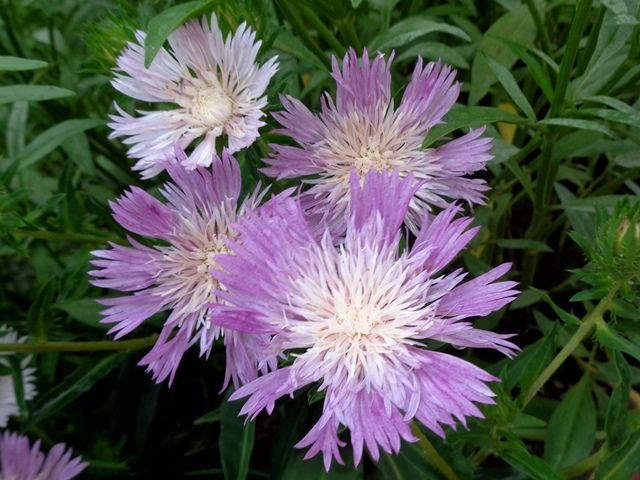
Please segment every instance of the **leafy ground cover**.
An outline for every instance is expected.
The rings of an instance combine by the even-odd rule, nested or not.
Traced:
[[[0,375],[18,379],[16,361],[28,354],[37,372],[37,396],[28,402],[17,387],[20,414],[11,418],[7,428],[41,439],[48,446],[63,440],[90,463],[82,478],[459,478],[574,478],[627,479],[640,469],[640,315],[638,299],[640,276],[640,215],[638,209],[640,159],[640,5],[637,0],[517,1],[280,0],[142,1],[107,0],[15,1],[0,2],[0,231],[0,322],[28,337],[27,343],[0,345],[10,362]],[[172,385],[156,384],[137,363],[156,339],[165,317],[158,315],[123,340],[111,341],[95,300],[108,292],[89,284],[89,253],[111,242],[124,243],[126,232],[113,220],[108,203],[133,184],[155,194],[164,177],[141,181],[121,141],[109,138],[108,118],[116,102],[129,112],[146,107],[115,91],[110,83],[117,55],[140,28],[148,32],[146,54],[150,62],[171,32],[189,18],[216,11],[223,31],[233,31],[245,20],[263,41],[259,59],[278,55],[280,67],[268,88],[267,114],[282,109],[279,94],[293,95],[318,112],[322,92],[336,90],[330,72],[332,55],[342,58],[349,47],[396,54],[392,70],[394,98],[399,102],[418,56],[451,64],[464,84],[456,107],[423,139],[425,149],[484,124],[493,140],[492,159],[480,176],[490,184],[486,204],[472,210],[480,232],[456,262],[476,276],[505,261],[514,262],[510,276],[523,292],[513,304],[476,322],[482,329],[517,333],[514,342],[523,350],[513,361],[483,350],[447,350],[502,378],[494,387],[497,405],[481,407],[486,418],[447,432],[446,441],[415,424],[416,443],[404,443],[398,455],[383,455],[378,463],[366,458],[356,470],[350,462],[325,473],[321,459],[302,460],[303,453],[292,447],[322,409],[317,392],[310,390],[278,402],[274,414],[246,423],[237,415],[241,403],[223,401],[224,349],[216,345],[208,360],[189,352]],[[259,141],[236,155],[242,169],[243,192],[250,192],[259,181],[280,192],[296,182],[271,180],[260,172],[272,142],[289,142],[276,132],[277,122],[268,114]]]

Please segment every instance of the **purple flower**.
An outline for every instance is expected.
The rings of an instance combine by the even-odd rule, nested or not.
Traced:
[[[307,458],[322,452],[327,470],[333,458],[342,463],[340,448],[346,443],[337,436],[340,424],[349,430],[356,465],[360,462],[365,444],[374,461],[379,458],[379,450],[397,453],[402,439],[414,441],[409,422],[415,418],[438,435],[444,436],[443,426],[453,426],[470,416],[483,417],[474,402],[490,404],[494,395],[485,383],[499,380],[481,369],[454,356],[427,348],[426,339],[463,347],[491,348],[512,356],[517,349],[504,335],[474,328],[469,319],[496,311],[516,298],[515,281],[496,281],[511,268],[507,263],[464,283],[467,274],[460,269],[447,274],[442,271],[479,231],[469,227],[472,218],[453,218],[460,209],[452,205],[430,221],[425,219],[412,247],[401,249],[401,227],[413,196],[422,186],[409,175],[401,180],[396,172],[391,175],[371,171],[365,177],[363,189],[356,173],[351,174],[351,209],[344,241],[336,247],[328,228],[317,241],[298,200],[279,198],[238,220],[238,240],[228,243],[233,254],[218,257],[221,269],[212,273],[227,287],[220,295],[228,304],[214,307],[211,322],[226,328],[272,335],[270,353],[287,355],[290,365],[266,374],[238,389],[230,399],[248,398],[241,412],[253,418],[264,408],[271,413],[278,398],[315,383],[325,396],[322,417],[296,446],[309,448]]]
[[[401,178],[410,174],[422,183],[410,201],[406,221],[414,233],[418,231],[425,212],[432,206],[446,208],[449,199],[462,199],[472,203],[484,203],[483,191],[488,189],[483,180],[464,177],[483,168],[492,157],[488,152],[492,140],[481,136],[484,129],[474,130],[437,148],[422,149],[422,144],[426,135],[433,126],[439,123],[456,101],[461,86],[453,80],[456,72],[436,61],[423,66],[420,58],[397,109],[392,99],[390,66],[393,55],[386,61],[381,54],[370,62],[366,49],[360,62],[352,49],[344,58],[341,72],[337,60],[333,58],[333,73],[337,89],[335,103],[327,93],[321,100],[322,106],[320,114],[314,114],[297,99],[286,96],[281,98],[284,110],[273,115],[283,127],[279,132],[293,138],[299,146],[272,145],[274,153],[264,161],[270,166],[262,170],[265,174],[279,178],[307,177],[302,181],[311,185],[302,203],[322,223],[327,223],[340,232],[349,209],[349,181],[351,172],[356,172],[361,180],[370,171],[398,171]]]
[[[116,105],[119,115],[111,116],[112,137],[128,137],[124,142],[130,146],[128,155],[138,160],[133,169],[141,171],[142,178],[150,178],[163,170],[163,164],[157,160],[171,154],[176,143],[185,149],[197,139],[202,139],[190,155],[182,160],[183,166],[190,169],[210,165],[217,138],[226,135],[228,152],[233,153],[252,144],[258,136],[258,129],[265,123],[261,120],[266,102],[265,89],[277,69],[276,59],[272,58],[261,66],[256,63],[256,57],[262,42],[255,42],[255,33],[243,23],[234,34],[223,38],[214,13],[210,25],[204,16],[200,21],[194,20],[179,28],[169,36],[170,50],[161,49],[148,69],[144,67],[144,50],[145,34],[139,30],[136,34],[137,43],[131,42],[119,57],[113,86],[124,94],[141,101],[176,104],[174,110],[140,111],[140,117],[133,117]]]
[[[214,157],[211,170],[202,168],[187,172],[176,163],[164,164],[174,182],[166,183],[160,190],[166,202],[162,202],[135,186],[111,205],[115,220],[133,233],[155,240],[155,245],[149,246],[129,237],[130,246],[111,244],[111,249],[94,251],[92,263],[98,269],[88,272],[96,278],[91,282],[96,286],[122,291],[128,294],[99,301],[107,307],[103,322],[115,324],[110,331],[118,339],[131,332],[158,312],[170,311],[156,344],[142,360],[158,383],[169,377],[172,381],[184,352],[192,345],[198,342],[201,355],[209,355],[214,340],[224,333],[208,321],[209,304],[216,301],[215,291],[222,287],[209,273],[218,268],[217,257],[227,250],[227,243],[233,235],[230,225],[244,212],[257,206],[266,190],[261,192],[259,187],[239,206],[238,202],[241,186],[239,166],[234,158],[225,151],[221,157]],[[224,332],[227,358],[226,384],[230,379],[236,384],[250,380],[256,376],[256,356],[261,338],[232,331]],[[178,152],[178,161],[185,155]]]
[[[0,427],[5,427],[10,416],[18,415],[20,411],[16,395],[14,375],[0,375]],[[32,400],[35,396],[37,392],[35,385],[35,369],[28,366],[31,360],[31,356],[26,356],[19,361],[23,398],[27,401]],[[18,337],[16,332],[6,327],[0,327],[0,344],[7,343],[24,343],[25,337]],[[7,357],[12,354],[8,352],[0,353],[0,366],[5,367],[11,367],[11,363]]]
[[[72,458],[72,451],[61,443],[54,445],[47,455],[41,452],[39,439],[31,446],[27,437],[5,432],[0,437],[0,478],[8,480],[68,480],[76,476],[88,466],[80,457]]]

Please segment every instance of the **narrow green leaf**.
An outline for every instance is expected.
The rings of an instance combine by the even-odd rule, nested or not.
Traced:
[[[529,52],[525,46],[502,37],[496,37],[513,51],[527,66],[532,79],[537,83],[548,100],[552,100],[553,96],[553,88],[550,79],[536,58]]]
[[[18,57],[8,56],[0,56],[0,71],[21,71],[32,70],[47,67],[49,63],[39,60],[27,59]]]
[[[41,85],[13,85],[9,86],[4,86],[0,87],[0,104],[12,103],[19,101],[41,101],[67,97],[76,95],[73,91],[55,86]]]
[[[451,110],[444,118],[444,123],[436,126],[430,130],[423,144],[424,147],[428,146],[438,139],[460,128],[474,128],[486,125],[486,124],[500,122],[517,124],[526,123],[527,120],[519,116],[498,108],[488,107],[466,106],[456,105]]]
[[[302,454],[292,456],[281,476],[277,477],[281,480],[299,480],[303,479],[316,480],[361,480],[363,477],[362,468],[355,469],[350,466],[333,465],[328,473],[323,466],[322,457],[319,455],[311,459],[306,460],[302,458]]]
[[[485,61],[500,83],[514,102],[527,117],[532,120],[535,120],[536,116],[534,111],[521,90],[512,74],[509,71],[509,70],[492,58],[485,54],[481,53]]]
[[[508,365],[504,379],[506,386],[510,389],[520,384],[520,392],[526,391],[555,355],[558,329],[555,323],[551,332],[531,345],[527,345],[519,355]]]
[[[552,252],[553,250],[547,245],[543,242],[535,240],[527,239],[499,239],[495,241],[500,248],[515,249],[532,250],[546,252]]]
[[[544,459],[556,470],[571,465],[588,456],[592,449],[595,441],[596,423],[596,413],[591,391],[590,383],[588,375],[584,375],[580,382],[570,389],[553,413],[550,419],[545,442]]]
[[[624,446],[612,453],[602,464],[596,472],[596,480],[629,480],[633,474],[640,470],[640,431],[636,431],[627,441]]]
[[[254,442],[255,422],[250,422],[245,423],[245,419],[239,416],[240,409],[242,405],[241,402],[230,402],[225,400],[220,408],[220,425],[219,448],[224,475],[225,479],[243,480],[247,477]]]
[[[221,409],[217,408],[218,409],[213,410],[198,418],[194,421],[194,425],[198,425],[212,423],[216,423],[220,421]]]
[[[600,103],[610,107],[621,112],[624,112],[636,116],[640,115],[640,112],[632,106],[618,99],[609,96],[600,95],[596,96],[585,97],[581,100],[583,100],[596,103]]]
[[[501,457],[508,463],[518,470],[526,474],[530,478],[537,480],[561,480],[561,477],[555,473],[551,467],[542,459],[534,455],[530,454],[525,445],[518,438],[510,438],[507,443],[500,448]]]
[[[633,114],[617,110],[600,108],[584,108],[579,110],[579,113],[585,115],[598,117],[612,122],[626,124],[637,128],[640,124],[640,115],[637,111]]]
[[[65,140],[85,131],[105,124],[105,121],[101,119],[74,119],[67,120],[55,125],[42,133],[26,146],[16,160],[18,164],[18,170],[23,170],[37,162],[43,158],[49,153],[62,144]]]
[[[75,370],[72,374],[66,376],[62,383],[61,383],[41,397],[37,408],[31,416],[31,420],[32,424],[36,424],[53,415],[61,409],[75,400],[90,389],[94,384],[105,376],[122,362],[122,353],[117,353],[102,358],[96,362],[95,359],[86,358],[82,365]]]
[[[448,64],[458,68],[469,69],[469,65],[465,58],[455,49],[442,43],[436,42],[425,41],[409,47],[397,56],[397,61],[400,62],[407,60],[414,62],[418,56],[422,57],[428,60],[437,60],[439,59]]]
[[[496,82],[495,76],[481,54],[482,51],[509,70],[517,60],[518,56],[498,38],[508,37],[515,42],[526,45],[533,44],[536,36],[536,29],[532,18],[527,8],[523,5],[505,14],[493,23],[485,33],[481,42],[479,50],[472,63],[469,102],[474,106],[488,92],[490,87]]]
[[[145,43],[145,67],[148,68],[166,40],[173,31],[192,17],[201,14],[215,4],[217,0],[194,0],[189,2],[176,5],[163,11],[149,21]]]
[[[362,2],[362,0],[351,0],[351,4],[352,8],[357,9]]]
[[[605,430],[610,447],[615,448],[619,447],[626,439],[630,386],[630,368],[623,355],[617,351],[613,351],[613,361],[618,379],[618,383],[614,388],[609,401],[607,408],[605,423]]]
[[[616,332],[603,321],[597,323],[596,336],[599,342],[603,345],[618,351],[624,352],[634,357],[638,360],[640,360],[640,346],[635,344]]]
[[[83,298],[81,299],[73,300],[58,304],[56,307],[64,311],[73,319],[84,325],[104,330],[108,330],[110,326],[100,323],[102,316],[100,313],[105,307],[97,303],[96,298]]]
[[[374,38],[370,43],[371,50],[375,50],[395,48],[405,45],[414,40],[421,37],[434,32],[446,33],[462,39],[466,41],[471,41],[470,37],[462,30],[449,24],[421,16],[414,16],[402,20],[393,25],[388,31]]]
[[[28,116],[29,112],[29,103],[25,101],[21,101],[13,103],[7,122],[5,132],[6,148],[6,152],[9,157],[14,157],[23,149],[25,142]]]
[[[539,121],[538,124],[545,125],[550,125],[595,131],[613,137],[616,135],[606,126],[598,122],[587,120],[571,118],[550,118]]]
[[[539,293],[541,297],[552,309],[566,324],[575,326],[580,325],[581,321],[574,315],[564,310],[555,303],[548,293],[542,290],[537,289],[533,287],[529,288]]]

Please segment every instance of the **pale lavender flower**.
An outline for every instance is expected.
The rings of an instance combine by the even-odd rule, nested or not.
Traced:
[[[488,188],[483,180],[468,178],[464,175],[481,170],[492,157],[488,152],[492,140],[482,136],[483,128],[474,130],[437,148],[422,148],[425,136],[434,125],[438,124],[454,104],[459,94],[460,84],[454,81],[455,71],[437,61],[425,65],[420,58],[397,109],[392,99],[390,66],[393,55],[386,60],[381,53],[370,62],[366,49],[360,62],[354,50],[350,50],[344,59],[341,71],[337,59],[333,58],[333,74],[337,89],[335,103],[327,93],[321,100],[321,112],[315,115],[299,100],[286,96],[281,98],[284,110],[272,115],[284,127],[277,131],[293,138],[299,146],[273,145],[274,153],[264,161],[269,165],[263,172],[277,179],[303,177],[303,182],[311,185],[303,199],[303,205],[322,223],[327,223],[339,231],[344,228],[344,220],[349,209],[349,181],[351,172],[356,172],[362,181],[368,171],[398,171],[402,178],[410,174],[417,180],[424,181],[411,200],[405,221],[414,232],[418,231],[425,212],[433,205],[444,209],[451,200],[461,199],[473,203],[484,203],[484,192]]]
[[[127,137],[123,143],[130,145],[129,156],[138,160],[133,169],[141,171],[142,178],[149,178],[163,170],[162,162],[156,161],[172,153],[175,143],[185,149],[197,139],[201,141],[182,162],[184,167],[191,169],[210,165],[218,137],[226,135],[228,152],[233,153],[252,144],[259,135],[258,130],[264,123],[262,110],[267,104],[265,91],[277,68],[275,56],[260,66],[256,61],[261,42],[255,40],[255,33],[243,22],[235,33],[223,39],[215,14],[212,14],[210,24],[204,16],[200,21],[194,20],[180,27],[169,36],[169,50],[161,49],[148,69],[144,67],[144,52],[145,34],[139,30],[136,34],[137,43],[131,42],[119,57],[113,86],[124,94],[141,101],[176,104],[175,109],[155,111],[139,111],[140,117],[131,116],[116,105],[119,114],[111,116],[112,137]]]
[[[98,269],[88,272],[96,278],[91,282],[96,286],[127,292],[124,296],[102,299],[101,303],[109,307],[104,312],[103,322],[115,324],[110,331],[118,339],[131,332],[156,313],[170,311],[156,344],[142,360],[158,383],[169,377],[171,383],[184,353],[192,344],[199,343],[200,355],[209,355],[213,343],[223,332],[208,322],[208,305],[216,300],[215,291],[222,287],[209,273],[217,268],[217,255],[227,251],[227,243],[233,232],[230,227],[240,215],[258,205],[265,192],[257,188],[240,206],[238,202],[241,188],[240,170],[236,160],[225,151],[222,158],[215,156],[210,169],[201,168],[188,172],[170,161],[165,165],[173,181],[165,184],[160,190],[166,202],[162,202],[135,186],[111,205],[115,220],[129,231],[153,240],[154,246],[149,246],[129,237],[130,247],[111,243],[111,249],[94,251],[92,263]],[[232,379],[235,385],[253,379],[256,373],[256,356],[261,338],[230,331],[223,334],[227,357],[227,371],[225,383]],[[179,151],[178,161],[185,156]]]
[[[7,375],[0,375],[0,427],[6,427],[9,417],[20,414],[20,410],[16,394],[15,385],[16,379],[13,374]],[[21,382],[23,398],[27,401],[32,400],[37,393],[35,385],[35,369],[28,366],[32,357],[26,356],[18,360],[20,370],[19,374]],[[19,337],[15,331],[5,327],[0,329],[0,344],[13,343],[24,343],[25,337]],[[9,359],[9,355],[14,355],[8,352],[4,352],[0,354],[0,367],[8,367],[10,371],[14,365]]]
[[[61,443],[54,445],[47,455],[41,452],[39,439],[31,446],[27,437],[12,433],[5,432],[0,437],[0,479],[7,480],[68,480],[73,478],[83,471],[88,465],[79,457],[72,458],[72,451]]]
[[[265,375],[239,388],[230,399],[248,398],[240,413],[253,417],[265,408],[270,414],[278,398],[315,383],[325,396],[322,417],[296,447],[309,447],[306,458],[322,452],[327,470],[333,458],[342,463],[340,449],[346,442],[337,435],[340,424],[348,429],[356,465],[360,462],[365,444],[373,460],[379,460],[379,451],[398,452],[402,440],[415,441],[409,426],[414,418],[438,435],[444,436],[443,426],[453,426],[470,416],[483,417],[474,402],[490,404],[494,395],[486,383],[499,380],[485,371],[453,355],[429,349],[424,341],[433,340],[461,347],[492,348],[510,356],[518,349],[504,335],[474,328],[468,318],[487,315],[511,302],[517,293],[513,281],[496,281],[511,268],[507,263],[464,283],[467,274],[460,269],[446,274],[442,271],[479,231],[470,227],[471,218],[453,218],[460,209],[452,205],[431,220],[425,219],[412,247],[401,248],[401,227],[411,200],[420,187],[410,175],[400,180],[397,174],[368,172],[362,189],[357,174],[351,174],[352,209],[343,243],[334,248],[334,238],[327,228],[321,240],[317,240],[299,202],[291,198],[274,200],[237,222],[238,240],[229,243],[232,254],[218,257],[221,268],[212,274],[227,287],[220,295],[228,303],[213,307],[211,321],[223,327],[272,337],[269,355],[289,354],[290,365]]]

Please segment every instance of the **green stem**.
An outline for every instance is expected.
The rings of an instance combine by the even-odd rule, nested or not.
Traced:
[[[578,50],[580,40],[591,8],[592,0],[578,0],[568,36],[566,47],[560,66],[554,96],[548,117],[553,118],[560,114],[562,110],[571,73]]]
[[[602,461],[608,453],[606,442],[596,453],[564,469],[559,472],[562,477],[569,479],[582,475],[595,469]]]
[[[0,352],[17,352],[36,353],[59,352],[78,352],[101,351],[113,351],[132,350],[145,348],[154,344],[159,336],[153,335],[151,336],[135,339],[119,341],[97,341],[75,342],[44,342],[22,343],[10,343],[0,344]]]
[[[418,443],[423,451],[428,461],[449,480],[459,480],[459,478],[453,469],[439,453],[432,444],[415,423],[414,422],[411,426],[412,433],[419,439]]]
[[[354,21],[353,17],[350,17],[345,20],[339,23],[338,25],[343,36],[350,46],[354,48],[359,55],[362,51],[362,45],[355,29],[354,25]]]
[[[306,47],[324,64],[327,69],[331,70],[331,63],[329,59],[322,49],[316,44],[308,33],[308,29],[300,17],[300,13],[296,8],[294,2],[286,2],[283,0],[278,0],[276,4],[293,29],[301,38]]]
[[[318,33],[336,53],[336,54],[341,55],[345,52],[345,48],[334,35],[310,8],[303,5],[298,6],[304,16],[308,20]]]
[[[551,362],[536,379],[531,386],[525,393],[523,399],[523,408],[533,399],[538,392],[564,362],[591,332],[603,316],[610,306],[618,290],[616,285],[597,305],[593,310],[586,315],[580,326],[561,350]]]
[[[541,15],[537,7],[537,6],[533,0],[524,0],[528,8],[536,26],[536,28],[541,36],[544,51],[549,54],[551,51],[551,44],[546,26],[545,26]]]

